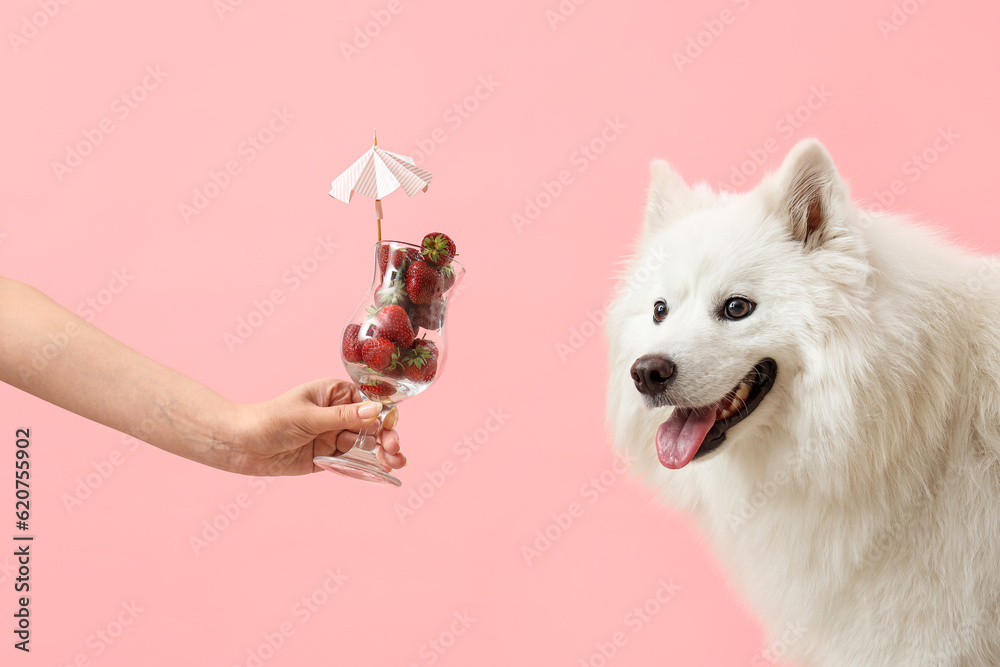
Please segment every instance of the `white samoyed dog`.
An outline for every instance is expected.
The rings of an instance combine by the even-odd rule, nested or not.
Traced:
[[[748,193],[715,193],[704,183],[689,188],[664,160],[653,161],[644,228],[608,317],[609,365],[608,419],[618,448],[664,501],[692,515],[743,594],[786,654],[802,666],[1000,666],[1000,261],[962,252],[935,234],[887,213],[859,210],[821,143],[805,139],[791,150],[781,167]],[[752,667],[782,661],[764,652]]]

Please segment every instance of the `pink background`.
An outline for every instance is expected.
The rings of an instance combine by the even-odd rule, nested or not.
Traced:
[[[436,387],[402,408],[401,439],[410,458],[399,491],[322,474],[264,482],[219,472],[171,456],[0,385],[0,432],[8,471],[17,426],[33,433],[33,652],[24,656],[4,629],[3,664],[180,665],[748,665],[761,660],[768,641],[689,522],[656,506],[636,482],[616,475],[603,421],[606,342],[593,325],[609,295],[616,264],[638,232],[650,158],[666,157],[691,181],[725,182],[756,152],[765,164],[745,163],[751,185],[801,137],[820,137],[859,198],[871,201],[898,181],[892,207],[943,225],[970,248],[1000,249],[995,210],[1000,5],[990,2],[842,2],[571,3],[547,2],[240,2],[150,3],[7,0],[0,11],[3,106],[0,134],[0,265],[2,274],[35,285],[72,310],[89,298],[106,300],[93,323],[132,346],[240,401],[263,400],[313,378],[343,374],[338,352],[341,327],[368,286],[374,232],[370,200],[344,205],[326,195],[330,180],[368,147],[373,126],[385,148],[414,156],[436,177],[428,193],[386,199],[386,237],[414,241],[432,229],[452,233],[470,273],[452,311],[450,367]],[[287,298],[248,340],[231,351],[222,338],[275,288]],[[231,160],[240,169],[202,212],[186,222],[180,211]],[[61,181],[52,167],[103,122],[114,129]],[[281,278],[327,238],[340,247],[295,289]],[[276,108],[294,116],[250,162],[240,143],[267,127]],[[10,556],[0,556],[0,609],[7,629],[15,603]],[[166,73],[127,114],[117,100],[142,82],[148,66]],[[64,502],[96,469],[112,472],[71,512]],[[389,21],[350,59],[341,51],[374,17]],[[6,474],[1,542],[12,545],[12,480]],[[522,551],[547,530],[555,539],[530,564]],[[191,543],[213,521],[224,528],[196,553]],[[421,487],[429,498],[402,521],[398,512]],[[103,291],[122,268],[131,279],[118,295]],[[143,611],[119,634],[118,619],[132,602]],[[349,578],[332,594],[322,587],[337,569]],[[565,170],[562,192],[547,199],[545,185]],[[661,580],[678,588],[666,603],[655,601]],[[934,163],[916,170],[910,158],[927,150]],[[678,66],[674,55],[690,48],[693,59]],[[534,218],[517,229],[513,214]],[[894,13],[899,29],[883,34]],[[578,151],[593,142],[593,160]]]

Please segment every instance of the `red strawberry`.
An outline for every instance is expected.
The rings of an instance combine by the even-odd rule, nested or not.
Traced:
[[[392,364],[393,356],[399,353],[396,345],[392,342],[383,338],[371,338],[362,344],[362,357],[366,365],[376,372],[382,372]]]
[[[382,371],[383,374],[392,378],[402,378],[406,375],[405,355],[409,354],[409,350],[400,350],[392,355],[391,361],[388,367]]]
[[[389,243],[380,243],[377,249],[377,253],[378,275],[380,280],[384,276],[389,260],[391,249]]]
[[[344,332],[343,343],[343,355],[346,360],[350,362],[359,362],[362,358],[362,343],[358,341],[358,336],[360,329],[360,325],[356,324],[349,324]]]
[[[391,242],[383,242],[379,244],[377,252],[378,274],[380,280],[385,274],[388,267],[395,271],[401,273],[405,270],[407,264],[411,261],[419,258],[421,252],[415,248],[399,246],[398,244]]]
[[[388,340],[404,348],[411,347],[414,337],[414,332],[407,313],[405,309],[398,305],[386,305],[379,309],[375,316],[375,336]]]
[[[398,247],[393,250],[389,259],[390,278],[401,278],[404,274],[409,264],[420,257],[418,249],[407,247]]]
[[[422,241],[422,249],[421,254],[423,259],[435,266],[442,266],[448,264],[456,254],[456,247],[454,243],[446,234],[435,232],[426,235]]]
[[[395,388],[391,383],[373,379],[368,383],[360,385],[360,389],[365,396],[371,399],[377,399],[391,395],[395,392]]]
[[[422,328],[428,330],[436,330],[440,329],[444,321],[445,308],[443,301],[437,300],[429,304],[413,306],[411,313],[411,321],[414,328]]]
[[[425,338],[414,339],[413,347],[414,349],[419,348],[424,348],[428,350],[431,355],[437,358],[438,354],[438,347],[433,341]]]
[[[447,265],[440,268],[440,273],[442,277],[442,282],[441,291],[444,292],[448,291],[454,284],[456,278],[454,268]]]
[[[422,383],[429,383],[434,379],[437,369],[437,360],[431,359],[419,367],[415,365],[407,367],[405,377],[413,382]]]
[[[406,274],[407,290],[410,300],[415,304],[428,304],[443,293],[443,279],[440,272],[425,261],[419,260],[411,264]]]
[[[432,342],[424,339],[418,339],[411,350],[406,354],[406,369],[405,376],[413,382],[426,383],[432,381],[436,373],[438,354],[436,345]]]
[[[392,304],[404,307],[408,306],[410,302],[408,297],[405,280],[401,278],[393,281],[387,280],[383,282],[382,286],[376,289],[374,301],[377,306],[382,306]]]

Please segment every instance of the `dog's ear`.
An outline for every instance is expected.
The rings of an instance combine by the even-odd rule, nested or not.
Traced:
[[[789,223],[792,237],[810,247],[817,247],[836,234],[836,228],[840,227],[844,205],[850,202],[847,186],[840,177],[829,154],[817,139],[807,139],[799,142],[788,153],[777,175],[777,212]]]
[[[682,201],[688,195],[689,191],[687,186],[682,179],[664,159],[654,159],[651,164],[651,182],[649,187],[645,217],[645,226],[647,231],[662,226],[676,217]]]

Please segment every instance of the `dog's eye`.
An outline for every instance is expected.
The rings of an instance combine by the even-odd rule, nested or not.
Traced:
[[[727,319],[736,320],[743,319],[752,313],[756,304],[746,298],[740,297],[732,297],[726,301],[723,313]]]
[[[657,300],[654,305],[653,314],[654,321],[658,323],[664,320],[667,315],[668,311],[666,303],[662,300]]]

